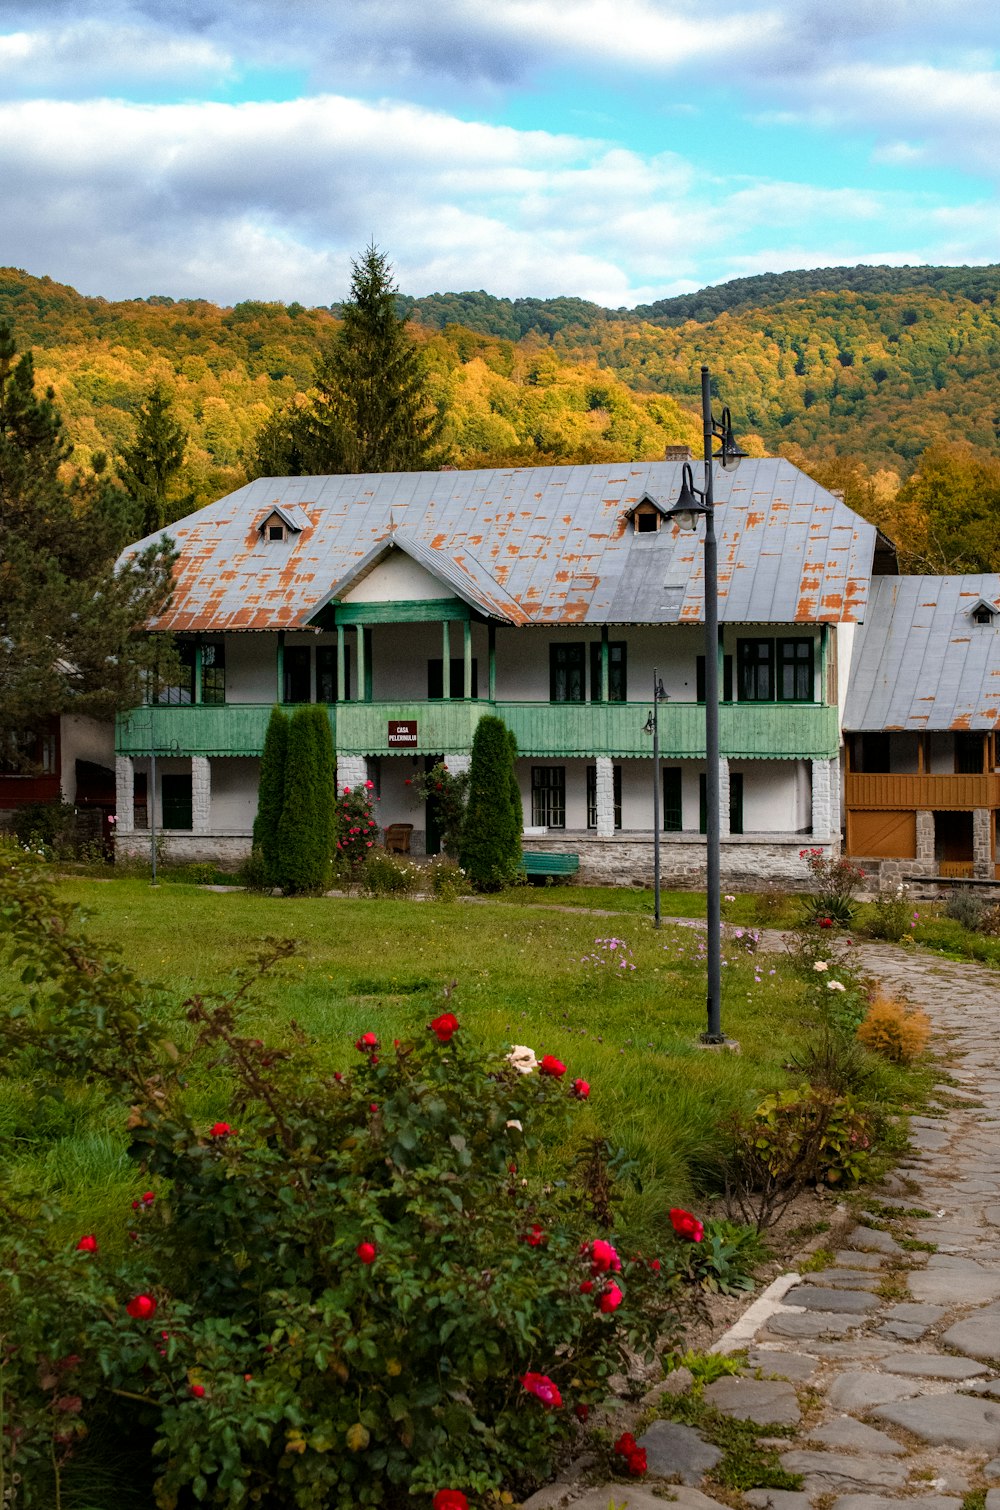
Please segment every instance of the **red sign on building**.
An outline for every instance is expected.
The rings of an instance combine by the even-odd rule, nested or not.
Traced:
[[[408,747],[413,749],[418,745],[417,720],[390,720],[388,724],[388,745],[392,748]]]

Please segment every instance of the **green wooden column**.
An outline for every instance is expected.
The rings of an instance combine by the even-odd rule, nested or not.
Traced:
[[[344,628],[342,624],[337,624],[336,628],[337,640],[336,660],[337,688],[337,701],[342,703],[345,699],[345,686],[346,682],[345,671],[346,667],[345,658],[345,641]]]
[[[491,620],[488,625],[488,696],[491,703],[496,700],[496,624]]]
[[[194,678],[193,699],[195,704],[200,704],[202,700],[202,644],[200,638],[195,642],[194,663]]]
[[[600,700],[606,704],[610,699],[610,677],[609,654],[608,629],[606,625],[601,629],[600,660]]]
[[[357,700],[366,701],[368,692],[364,626],[359,621],[356,625],[356,651],[357,689]]]
[[[366,625],[363,631],[365,639],[365,686],[364,699],[369,702],[373,700],[373,651],[372,630]]]
[[[449,699],[451,695],[450,674],[450,622],[445,618],[442,622],[442,694],[444,699]]]
[[[819,703],[826,703],[828,699],[827,682],[828,675],[829,633],[829,626],[824,622],[820,627],[820,694],[818,699]]]
[[[277,694],[276,699],[279,704],[284,702],[284,669],[283,664],[285,635],[284,631],[278,631],[278,637],[276,662],[277,678]]]
[[[472,699],[472,627],[470,619],[465,619],[463,623],[464,655],[464,677],[463,696],[466,701]]]

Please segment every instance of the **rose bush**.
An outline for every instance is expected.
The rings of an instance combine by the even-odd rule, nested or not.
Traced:
[[[189,999],[187,1043],[165,1041],[166,1004],[88,943],[73,912],[37,876],[0,865],[0,906],[23,972],[18,1010],[0,1020],[0,1070],[30,1066],[53,1092],[96,1082],[119,1113],[145,1190],[113,1225],[57,1243],[58,1215],[0,1200],[0,1306],[5,1432],[0,1444],[0,1486],[19,1473],[27,1503],[53,1503],[85,1437],[142,1443],[147,1502],[166,1510],[194,1502],[237,1510],[346,1510],[346,1506],[460,1505],[504,1486],[520,1492],[547,1475],[558,1445],[577,1430],[578,1413],[608,1396],[608,1379],[675,1329],[680,1282],[674,1264],[619,1259],[611,1235],[596,1235],[587,1200],[570,1178],[553,1178],[555,1153],[582,1104],[561,1064],[482,1052],[452,1010],[390,1047],[362,1030],[350,1068],[292,1026],[282,1042],[266,1044],[239,1027],[247,980],[226,1000]],[[224,1122],[204,1113],[204,1084],[216,1086]],[[291,952],[276,945],[260,969]],[[535,1162],[545,1149],[545,1182]]]

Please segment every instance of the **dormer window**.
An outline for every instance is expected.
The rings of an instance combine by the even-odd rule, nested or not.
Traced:
[[[286,526],[280,522],[272,522],[267,525],[267,539],[271,542],[278,542],[285,541],[287,537]]]
[[[988,626],[993,624],[998,612],[997,606],[981,597],[970,611],[970,616],[974,624]]]
[[[626,512],[625,519],[631,522],[634,533],[654,533],[659,531],[664,514],[664,508],[649,493],[645,493],[632,508]]]
[[[284,543],[301,531],[302,527],[292,510],[276,505],[257,523],[259,537],[266,543]]]

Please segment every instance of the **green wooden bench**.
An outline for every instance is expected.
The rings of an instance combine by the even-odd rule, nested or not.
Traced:
[[[550,877],[560,879],[572,877],[578,873],[580,866],[579,854],[540,852],[522,853],[521,867],[528,880],[544,880]]]

